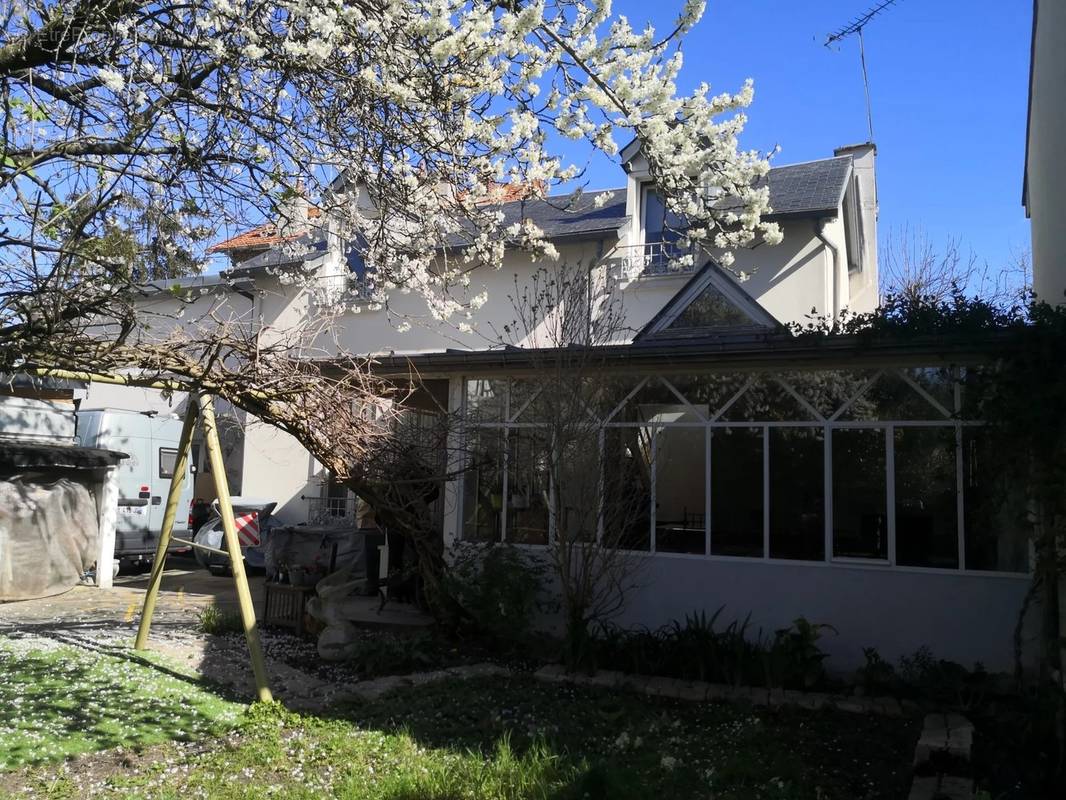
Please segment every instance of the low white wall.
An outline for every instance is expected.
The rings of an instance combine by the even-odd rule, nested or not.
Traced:
[[[833,624],[839,634],[828,633],[819,644],[830,656],[830,668],[841,672],[863,665],[863,647],[876,647],[881,656],[892,663],[926,645],[935,657],[956,661],[970,668],[978,661],[991,671],[1010,671],[1013,667],[1013,632],[1029,580],[1026,576],[1003,576],[881,568],[837,564],[823,566],[776,561],[710,560],[659,555],[642,559],[633,579],[641,585],[631,592],[618,624],[654,628],[702,609],[710,616],[721,606],[725,606],[716,624],[720,627],[751,612],[750,635],[771,635],[801,615],[812,622]]]

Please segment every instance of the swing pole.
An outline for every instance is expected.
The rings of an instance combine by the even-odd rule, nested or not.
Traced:
[[[187,408],[181,432],[158,542],[148,587],[145,595],[141,617],[135,642],[135,650],[143,650],[147,649],[151,624],[164,569],[168,547],[172,539],[173,528],[177,517],[178,505],[188,467],[190,449],[197,416],[197,405],[191,395],[187,401]]]
[[[230,557],[231,568],[236,586],[241,616],[250,653],[259,701],[269,702],[273,699],[268,683],[266,667],[249,587],[244,567],[244,561],[239,542],[219,438],[212,397],[204,392],[198,396],[204,438],[214,480],[226,547]]]

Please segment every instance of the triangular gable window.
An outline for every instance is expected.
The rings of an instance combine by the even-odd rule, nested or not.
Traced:
[[[745,312],[740,309],[715,286],[708,284],[684,309],[681,313],[666,326],[664,330],[683,330],[688,329],[751,326],[757,323]]]

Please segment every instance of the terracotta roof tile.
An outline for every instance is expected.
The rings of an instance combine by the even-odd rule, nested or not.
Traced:
[[[299,238],[303,233],[297,233],[287,236],[279,235],[276,223],[270,222],[251,229],[211,246],[206,252],[210,253],[225,252],[239,250],[256,250],[267,249],[274,245]],[[313,206],[308,208],[308,219],[315,219],[321,216],[321,209]]]

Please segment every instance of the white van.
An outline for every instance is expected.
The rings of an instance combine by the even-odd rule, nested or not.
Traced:
[[[147,560],[155,553],[161,528],[165,505],[173,473],[183,421],[179,416],[112,409],[91,409],[76,411],[77,425],[76,434],[81,445],[123,452],[130,456],[117,465],[119,492],[115,558],[129,562]],[[193,492],[195,458],[191,457],[178,505],[173,535],[191,540],[188,518]],[[187,549],[185,545],[172,543],[170,551]]]

